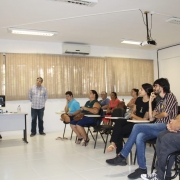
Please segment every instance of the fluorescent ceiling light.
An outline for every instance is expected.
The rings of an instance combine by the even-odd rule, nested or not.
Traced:
[[[14,34],[19,34],[28,35],[32,35],[47,36],[52,36],[59,33],[55,32],[56,31],[44,31],[34,30],[22,29],[12,28],[8,28],[8,32],[9,31]]]
[[[142,43],[140,41],[126,40],[122,40],[121,43],[130,44],[136,45],[140,45]]]

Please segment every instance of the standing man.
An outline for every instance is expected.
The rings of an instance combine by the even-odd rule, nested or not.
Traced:
[[[41,77],[38,77],[36,81],[36,85],[31,88],[29,92],[29,100],[32,102],[31,107],[31,114],[32,120],[31,129],[31,133],[30,137],[32,137],[36,135],[36,129],[37,119],[38,117],[38,121],[39,133],[41,135],[47,135],[44,133],[43,120],[45,105],[45,103],[47,99],[48,96],[46,88],[45,88],[42,86],[43,80]]]
[[[110,100],[111,99],[107,98],[107,94],[104,90],[103,92],[102,90],[101,95],[102,100],[99,101],[100,104],[102,109],[105,110],[107,109],[109,104]]]
[[[143,124],[135,124],[129,137],[124,147],[116,158],[106,160],[107,163],[111,165],[119,165],[123,166],[127,165],[126,160],[126,159],[132,148],[134,144],[135,143],[136,143],[137,155],[137,157],[139,168],[135,170],[136,171],[128,175],[128,178],[132,179],[136,179],[141,177],[141,174],[147,174],[146,160],[145,155],[145,142],[150,139],[156,138],[160,132],[166,129],[166,124],[168,124],[172,118],[173,120],[177,115],[177,111],[178,105],[176,97],[171,93],[170,92],[170,85],[167,79],[163,78],[160,78],[155,81],[153,85],[154,89],[154,93],[151,94],[149,102],[149,120],[154,122],[155,123]],[[158,93],[161,98],[161,99],[156,106],[156,107],[152,112],[152,102],[155,98],[154,94],[158,95]]]
[[[66,105],[64,109],[65,113],[61,115],[61,120],[66,122],[67,123],[71,121],[72,119],[73,121],[73,116],[76,115],[76,111],[80,110],[80,106],[79,102],[76,101],[73,97],[73,93],[71,91],[67,91],[65,94],[66,98],[67,102],[66,100]]]

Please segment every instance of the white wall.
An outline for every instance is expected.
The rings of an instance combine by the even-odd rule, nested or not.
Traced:
[[[179,74],[180,68],[180,45],[178,46],[177,46],[169,48],[162,50],[159,51],[159,63],[160,77],[168,78],[169,82],[170,82],[171,90],[175,95],[176,96],[179,103],[180,103],[180,92],[179,94],[180,88]]]
[[[62,52],[62,44],[60,43],[54,43],[26,41],[16,41],[0,39],[0,52],[5,53],[23,53],[56,54],[61,54]],[[152,51],[133,49],[127,49],[117,48],[107,47],[91,46],[91,51],[90,56],[109,57],[122,57],[131,58],[150,59],[154,59],[154,52]],[[59,115],[55,114],[56,110],[57,111],[63,110],[65,103],[65,99],[48,99],[46,105],[44,118],[44,122],[45,132],[59,131],[63,129],[64,128],[64,124],[63,123],[59,121]],[[27,122],[28,133],[30,133],[31,121],[30,111],[31,107],[29,101],[7,101],[6,104],[6,108],[2,108],[5,110],[3,111],[7,110],[11,112],[17,111],[17,106],[20,105],[23,112],[27,112],[28,113],[27,120],[28,124]],[[76,99],[81,103],[79,104],[84,105],[87,100],[86,98],[84,99]],[[127,103],[130,99],[132,97],[128,96],[130,97],[119,97],[120,99],[124,98],[125,102]],[[2,134],[6,136],[12,134],[12,132],[3,132]],[[16,132],[20,134],[22,132]]]

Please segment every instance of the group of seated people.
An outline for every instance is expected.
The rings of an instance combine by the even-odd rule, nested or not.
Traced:
[[[167,79],[161,78],[155,81],[152,85],[147,83],[143,84],[139,91],[136,89],[132,89],[131,94],[132,98],[128,104],[129,110],[126,114],[128,114],[129,119],[136,120],[149,120],[149,123],[132,123],[127,121],[127,119],[116,120],[114,123],[110,144],[107,149],[107,153],[116,150],[116,157],[105,161],[110,165],[118,165],[123,166],[127,165],[126,159],[134,144],[136,144],[137,158],[139,168],[132,173],[128,175],[128,178],[133,179],[141,178],[145,180],[168,180],[171,175],[171,170],[174,160],[172,157],[168,167],[166,177],[164,176],[165,170],[166,158],[170,153],[180,149],[180,143],[178,143],[178,138],[180,138],[180,115],[177,116],[178,112],[178,103],[176,98],[173,93],[170,92],[170,85]],[[89,114],[98,114],[100,109],[107,109],[106,113],[108,115],[112,114],[114,109],[119,107],[121,101],[117,99],[117,96],[115,92],[111,92],[111,100],[108,100],[106,91],[101,93],[102,101],[98,102],[98,95],[95,90],[91,90],[89,94],[89,99],[84,106],[73,112],[70,105],[72,100],[77,104],[79,103],[73,99],[73,96],[70,91],[66,92],[66,96],[70,94],[71,98],[70,102],[66,97],[67,103],[65,110],[69,119],[70,125],[72,129],[76,134],[78,138],[75,144],[80,144],[83,139],[84,141],[82,145],[87,146],[90,140],[87,136],[83,126],[97,123],[96,122],[96,118],[83,116],[79,121],[74,120],[74,117],[80,113]],[[145,143],[147,140],[157,138],[156,145],[157,160],[156,165],[156,172],[149,175],[147,174],[147,170],[145,154]],[[129,137],[123,148],[123,136],[129,136]],[[61,115],[62,120],[65,121],[67,120]]]

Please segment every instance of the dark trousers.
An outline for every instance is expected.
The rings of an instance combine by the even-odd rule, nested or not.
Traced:
[[[180,150],[180,145],[179,141],[180,137],[180,132],[174,133],[172,133],[167,130],[160,132],[157,138],[156,145],[156,151],[157,155],[156,168],[158,177],[160,180],[164,180],[165,167],[166,163],[167,156],[171,153],[176,151],[179,150]],[[174,162],[174,157],[172,156],[169,162],[168,170],[167,172],[167,176],[171,176],[171,169]]]
[[[115,122],[114,126],[113,131],[110,142],[114,142],[115,143],[117,148],[116,150],[116,154],[117,154],[122,150],[123,146],[123,137],[128,137],[131,132],[134,125],[134,123],[127,122],[127,120],[117,120],[113,121]]]
[[[45,108],[39,109],[35,109],[31,108],[31,115],[32,119],[31,130],[32,133],[36,133],[37,117],[38,119],[39,134],[40,132],[41,134],[44,130],[43,123],[44,109]]]

